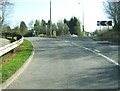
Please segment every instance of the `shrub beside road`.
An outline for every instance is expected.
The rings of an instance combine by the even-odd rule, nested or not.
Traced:
[[[30,44],[32,43],[27,40],[25,38],[23,44],[18,47],[15,49],[14,48],[14,53],[9,53],[3,56],[2,58],[3,60],[1,61],[6,61],[4,60],[8,58],[3,58],[7,55],[9,55],[9,57],[13,55],[15,55],[15,56],[6,62],[3,62],[2,65],[2,82],[6,81],[9,77],[13,75],[24,63],[29,57],[31,55],[33,48],[32,44]]]
[[[120,35],[119,37],[120,33],[120,32],[114,31],[107,31],[102,33],[96,34],[98,35],[93,37],[94,40],[107,41],[116,42],[120,42]]]

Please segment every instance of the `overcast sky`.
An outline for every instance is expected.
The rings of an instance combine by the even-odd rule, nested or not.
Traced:
[[[51,0],[52,6],[52,22],[55,23],[59,21],[59,20],[63,20],[65,17],[67,20],[71,20],[69,19],[74,16],[78,18],[81,22],[82,24],[83,18],[83,9],[84,11],[84,18],[85,30],[88,31],[94,31],[96,29],[97,21],[98,20],[105,20],[107,19],[104,11],[103,0]],[[14,7],[12,11],[9,19],[10,23],[11,26],[15,26],[19,25],[21,21],[24,21],[27,25],[31,20],[35,20],[37,19],[41,20],[43,19],[47,21],[49,20],[50,16],[49,14],[50,12],[49,8],[50,4],[50,0],[13,0],[14,2]]]

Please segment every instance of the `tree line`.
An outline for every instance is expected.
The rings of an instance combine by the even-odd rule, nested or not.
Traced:
[[[33,33],[37,31],[39,34],[43,34],[49,36],[50,36],[50,20],[46,21],[42,19],[40,22],[40,20],[32,21],[29,23],[29,26],[26,25],[24,21],[21,21],[19,26],[17,26],[12,29],[11,28],[6,22],[7,15],[8,15],[11,9],[11,6],[14,4],[10,1],[12,0],[1,0],[0,3],[0,10],[2,11],[2,15],[0,17],[0,24],[2,32],[14,32],[20,34],[24,36],[30,36],[31,34],[31,37]],[[82,26],[80,26],[80,22],[76,17],[72,17],[70,20],[64,19],[65,20],[60,20],[56,23],[52,23],[52,35],[55,30],[56,35],[58,36],[69,35],[74,34],[79,36],[83,34],[80,27]],[[28,28],[31,27],[30,29]]]
[[[3,30],[3,32],[15,32],[20,34],[23,35],[23,36],[28,34],[29,35],[35,31],[36,29],[40,34],[44,34],[49,36],[50,32],[50,20],[46,21],[42,19],[41,21],[39,20],[33,21],[29,23],[29,26],[26,25],[24,21],[21,21],[20,25],[15,27],[12,30],[11,28],[8,23],[8,25],[6,25],[6,19],[7,15],[9,15],[11,8],[14,4],[10,1],[12,0],[0,0],[0,13],[1,11],[2,15],[0,15],[0,30]],[[58,21],[57,23],[52,23],[52,34],[55,30],[57,36],[68,35],[74,34],[79,36],[83,36],[84,34],[84,33],[81,29],[81,24],[79,20],[75,17],[71,17],[71,19],[69,20],[66,19]],[[109,2],[105,3],[105,10],[108,15],[108,17],[114,21],[114,25],[113,30],[116,31],[120,31],[120,11],[119,13],[120,9],[120,1],[118,2]],[[31,27],[30,29],[28,28]]]
[[[33,34],[37,32],[39,34],[43,34],[47,36],[50,36],[50,23],[49,19],[46,23],[46,21],[42,19],[41,21],[39,20],[31,21],[28,25],[28,27],[24,21],[21,21],[19,26],[17,26],[12,29],[11,28],[9,25],[7,25],[3,27],[3,32],[7,32],[11,33],[9,32],[14,32],[24,36],[33,36]],[[56,36],[70,35],[74,34],[80,36],[82,36],[82,32],[80,26],[81,28],[79,20],[75,17],[73,17],[69,20],[65,19],[64,20],[60,20],[56,23],[52,23],[52,35],[54,31],[56,32]]]

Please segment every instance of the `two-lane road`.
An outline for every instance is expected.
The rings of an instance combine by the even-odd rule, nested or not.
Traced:
[[[120,44],[119,46],[118,44],[106,41],[94,41],[88,37],[59,37],[60,39],[65,40],[66,40],[75,44],[77,44],[77,46],[79,46],[87,48],[91,50],[102,54],[113,60],[117,63],[119,63],[120,61],[118,58],[120,56],[118,56],[120,52],[120,47],[119,49]]]
[[[116,89],[119,87],[118,80],[119,80],[118,75],[119,77],[118,71],[119,67],[113,63],[109,61],[105,58],[91,51],[84,49],[86,48],[78,47],[85,44],[86,43],[89,42],[89,39],[81,42],[81,43],[74,40],[75,43],[77,43],[77,45],[72,42],[68,42],[72,40],[71,38],[69,41],[67,41],[56,39],[52,39],[35,37],[31,38],[26,38],[31,41],[34,47],[35,53],[34,58],[26,69],[7,89]],[[98,46],[102,48],[102,44],[98,44]],[[118,56],[117,58],[113,58],[116,60],[117,60]]]

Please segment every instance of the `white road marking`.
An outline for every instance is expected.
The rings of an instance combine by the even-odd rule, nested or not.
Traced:
[[[106,56],[98,52],[101,52],[98,50],[92,50],[86,47],[81,46],[73,42],[70,42],[73,44],[79,47],[83,48],[92,52],[101,56],[111,62],[120,67],[120,64]]]
[[[99,52],[101,51],[94,49],[94,51]]]
[[[116,48],[114,47],[118,48],[118,46],[112,46],[114,45],[108,47]]]
[[[120,66],[119,63],[118,63],[106,56],[100,53],[96,53],[99,55],[107,59],[117,65]]]
[[[65,41],[66,43],[71,41]]]

